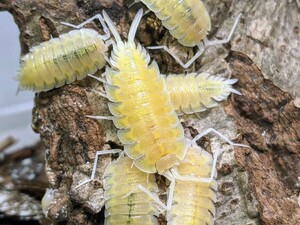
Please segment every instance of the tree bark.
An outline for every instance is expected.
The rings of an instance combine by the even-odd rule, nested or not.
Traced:
[[[280,1],[270,0],[262,1],[204,0],[212,19],[212,29],[208,38],[225,38],[238,14],[243,13],[242,19],[230,43],[223,46],[209,47],[189,71],[206,71],[216,75],[238,78],[239,82],[236,87],[244,96],[231,96],[225,105],[225,110],[221,107],[199,115],[201,119],[195,115],[183,116],[181,120],[186,132],[186,137],[191,138],[205,128],[214,127],[230,139],[234,139],[239,134],[235,142],[248,144],[251,148],[232,148],[227,145],[222,145],[224,152],[218,162],[218,192],[216,224],[262,224],[271,225],[276,224],[293,225],[300,224],[299,196],[299,185],[296,181],[300,175],[300,139],[299,82],[300,67],[299,10],[296,1]],[[100,157],[95,181],[78,188],[76,186],[90,177],[95,152],[100,149],[123,148],[116,136],[116,129],[110,121],[94,121],[85,115],[109,115],[107,101],[96,96],[92,89],[101,90],[103,86],[89,77],[62,87],[36,95],[32,124],[35,131],[39,133],[47,148],[46,157],[46,172],[51,186],[55,191],[48,214],[53,224],[102,224],[104,219],[102,177],[104,170],[111,160],[111,156]],[[59,22],[80,23],[105,9],[116,25],[122,37],[126,38],[130,24],[138,8],[145,7],[141,2],[128,9],[129,2],[121,0],[104,0],[100,1],[76,0],[65,1],[53,0],[48,1],[34,0],[1,0],[0,9],[8,11],[13,15],[20,30],[20,40],[23,53],[27,53],[31,47],[70,30]],[[157,45],[168,45],[186,61],[196,49],[184,48],[174,40],[153,13],[148,13],[143,18],[138,30],[136,40],[144,46]],[[157,61],[163,74],[185,72],[167,53],[159,51],[150,51],[151,57]],[[207,149],[221,147],[218,139],[214,138],[198,142]],[[97,22],[86,25],[99,31]],[[164,217],[160,217],[160,224],[166,224]]]

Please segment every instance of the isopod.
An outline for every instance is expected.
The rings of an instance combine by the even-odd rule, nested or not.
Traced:
[[[242,94],[238,91],[233,89],[231,85],[238,81],[235,79],[226,79],[221,77],[213,76],[207,73],[191,73],[186,75],[181,74],[179,75],[171,74],[166,77],[166,83],[167,89],[170,94],[170,97],[177,114],[181,115],[204,111],[208,108],[210,108],[218,106],[218,102],[226,99],[231,92],[240,95]]]
[[[142,224],[149,225],[154,225],[158,224],[157,218],[159,215],[159,209],[155,201],[148,195],[142,191],[137,191],[134,193],[127,195],[130,190],[138,184],[141,184],[148,189],[153,197],[158,199],[157,192],[158,194],[158,187],[156,183],[156,179],[154,174],[147,174],[141,171],[132,165],[133,160],[128,157],[122,157],[112,162],[106,169],[104,173],[104,184],[105,212],[105,225],[127,224],[134,225],[138,225]]]
[[[170,203],[171,201],[170,209],[167,213],[167,217],[168,225],[175,225],[188,224],[203,225],[205,224],[212,225],[214,220],[215,210],[214,202],[216,201],[216,194],[217,186],[216,182],[211,175],[215,175],[215,166],[213,162],[213,159],[209,153],[199,147],[191,146],[187,151],[185,158],[181,161],[179,165],[172,168],[171,171],[175,179],[174,190],[170,190]],[[180,176],[176,178],[175,172],[176,170],[176,174],[180,174]],[[183,180],[185,176],[191,180]]]
[[[211,23],[209,14],[205,6],[201,0],[167,0],[169,1],[161,0],[136,0],[135,2],[141,1],[161,20],[164,27],[168,29],[171,35],[181,44],[187,47],[192,47],[197,46],[199,50],[188,62],[184,64],[168,47],[164,46],[160,46],[148,47],[150,49],[163,49],[169,53],[182,67],[186,68],[190,66],[203,52],[205,48],[212,45],[228,43],[230,40],[238,23],[239,19],[241,15],[238,16],[229,34],[227,39],[221,40],[208,41],[206,37],[211,28]]]
[[[168,225],[192,224],[199,225],[213,224],[215,212],[214,202],[216,201],[216,195],[217,185],[215,180],[216,172],[216,166],[218,157],[221,153],[221,149],[216,149],[213,153],[213,158],[209,153],[197,146],[196,141],[211,132],[217,135],[232,146],[250,147],[246,145],[234,143],[219,132],[211,128],[209,128],[198,134],[192,141],[189,141],[186,154],[183,160],[173,165],[170,169],[161,174],[171,181],[169,188],[167,203],[166,205],[150,193],[148,189],[141,184],[139,184],[128,193],[127,195],[134,193],[138,190],[142,191],[147,194],[159,205],[167,211],[167,217]]]
[[[109,38],[109,34],[101,16],[97,15],[82,24],[77,26],[76,28],[80,28],[88,22],[96,18],[99,19],[102,25],[105,35],[101,35],[93,29],[87,29],[73,30],[58,37],[42,43],[32,48],[29,53],[22,57],[18,77],[20,90],[31,90],[36,92],[47,91],[72,82],[76,80],[80,80],[84,78],[89,74],[94,73],[106,64],[106,58],[108,49],[108,45],[103,42]],[[65,23],[67,25],[73,26],[73,25]]]
[[[178,165],[174,165],[171,169],[164,174],[171,182],[168,195],[167,206],[163,203],[150,192],[146,186],[139,184],[128,193],[127,196],[142,191],[150,197],[150,198],[167,211],[166,217],[167,221],[167,225],[180,225],[184,224],[189,225],[189,224],[202,225],[212,225],[214,220],[215,210],[214,202],[216,201],[216,195],[217,185],[214,178],[216,174],[216,162],[219,152],[218,150],[214,154],[215,158],[213,159],[209,153],[195,145],[190,145],[184,158]]]
[[[139,10],[131,25],[128,37],[128,42],[123,42],[113,23],[105,12],[103,12],[104,18],[116,41],[113,45],[113,48],[109,62],[112,68],[106,67],[105,76],[107,81],[104,85],[107,96],[110,101],[109,106],[110,112],[114,115],[106,119],[112,119],[116,127],[119,129],[117,134],[120,140],[124,145],[124,149],[127,155],[134,160],[134,165],[141,170],[147,173],[161,172],[170,167],[179,160],[183,159],[186,151],[186,145],[183,128],[173,107],[169,94],[166,89],[165,81],[159,70],[155,60],[149,66],[150,56],[142,46],[134,43],[134,38],[137,28],[142,16],[143,11]],[[105,117],[99,117],[95,116],[94,118],[102,119]]]

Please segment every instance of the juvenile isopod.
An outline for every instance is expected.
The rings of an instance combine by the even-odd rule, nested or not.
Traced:
[[[233,89],[231,85],[237,82],[237,79],[226,79],[221,77],[213,76],[207,73],[192,73],[185,75],[181,74],[179,75],[171,74],[166,77],[166,83],[167,89],[170,94],[170,97],[177,114],[181,115],[204,111],[210,108],[218,106],[218,102],[226,99],[231,92],[240,95],[242,94],[238,91]]]
[[[104,182],[105,214],[105,225],[119,225],[123,224],[132,225],[158,225],[157,217],[159,216],[159,209],[156,202],[148,195],[142,191],[137,191],[129,195],[127,195],[137,184],[141,184],[149,190],[151,196],[158,199],[158,187],[156,183],[156,179],[154,174],[147,174],[141,171],[132,165],[132,159],[122,156],[111,163],[106,169],[104,173]]]
[[[211,23],[209,14],[205,6],[201,0],[167,0],[136,0],[135,2],[141,1],[161,20],[164,27],[168,29],[171,35],[181,44],[188,47],[192,47],[197,46],[199,50],[187,63],[183,63],[167,46],[161,46],[147,47],[150,49],[163,49],[169,53],[182,67],[186,68],[190,66],[203,52],[205,48],[212,45],[228,43],[230,40],[238,23],[239,19],[241,15],[238,16],[229,34],[227,39],[221,40],[208,41],[206,37],[211,28]]]
[[[109,33],[103,20],[98,14],[82,24],[77,26],[76,28],[80,28],[88,22],[96,18],[99,19],[104,29],[105,35],[101,35],[93,29],[84,29],[74,30],[42,43],[32,48],[29,53],[22,57],[18,77],[20,90],[31,90],[36,92],[47,91],[51,89],[59,87],[65,84],[68,84],[76,80],[80,80],[93,73],[100,68],[104,67],[106,63],[106,57],[108,48],[104,41],[109,38]]]

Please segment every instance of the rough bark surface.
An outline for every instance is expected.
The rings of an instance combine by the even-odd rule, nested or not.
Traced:
[[[205,128],[214,127],[226,136],[238,142],[250,145],[250,149],[232,148],[225,144],[221,146],[218,138],[204,139],[198,143],[208,149],[223,147],[224,153],[220,158],[218,166],[218,192],[216,224],[244,225],[273,224],[295,225],[300,224],[297,179],[300,175],[300,113],[298,107],[300,58],[299,9],[296,1],[276,1],[272,0],[260,1],[209,0],[205,2],[212,18],[212,28],[209,38],[225,38],[236,17],[242,11],[243,16],[239,26],[230,44],[212,47],[206,50],[204,55],[198,59],[193,68],[188,70],[205,71],[227,77],[231,74],[240,80],[236,87],[244,96],[231,96],[224,109],[220,107],[201,114],[200,118],[194,115],[181,117],[187,137],[191,138]],[[55,191],[47,214],[50,219],[40,221],[44,224],[103,224],[103,199],[102,176],[104,170],[111,160],[111,156],[103,157],[99,160],[96,179],[92,182],[77,188],[78,184],[89,178],[95,153],[99,149],[123,148],[116,136],[116,128],[108,121],[96,121],[86,118],[85,115],[109,115],[106,100],[96,96],[92,89],[102,90],[103,86],[90,78],[44,93],[36,94],[36,106],[33,111],[33,129],[39,133],[46,147],[46,173],[51,186]],[[23,53],[27,53],[30,47],[70,30],[70,28],[60,25],[62,21],[78,24],[105,9],[111,18],[116,24],[121,35],[125,38],[137,8],[144,7],[140,2],[128,10],[127,1],[119,0],[104,0],[100,1],[76,0],[65,1],[53,0],[48,1],[32,0],[1,0],[0,9],[8,11],[13,15],[20,30],[20,40]],[[138,30],[136,40],[145,46],[166,44],[186,61],[196,49],[183,48],[170,35],[152,12],[144,16]],[[150,54],[158,63],[162,73],[182,73],[183,69],[179,67],[169,55],[160,51],[154,51]],[[100,31],[97,23],[86,25]],[[163,215],[160,219],[160,224],[166,224]]]

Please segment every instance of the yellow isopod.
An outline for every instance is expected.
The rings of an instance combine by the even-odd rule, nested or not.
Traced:
[[[217,159],[221,152],[221,149],[216,149],[213,153],[213,158],[209,153],[197,146],[196,141],[209,133],[213,133],[217,135],[232,146],[248,147],[250,146],[235,143],[230,140],[217,131],[212,128],[209,128],[198,134],[193,140],[187,140],[188,144],[186,155],[183,160],[173,165],[170,169],[161,174],[171,181],[169,188],[167,201],[166,205],[154,196],[152,194],[148,189],[141,184],[139,184],[130,191],[129,194],[135,193],[138,190],[142,191],[150,197],[159,205],[167,211],[167,216],[168,225],[188,225],[192,224],[199,225],[213,225],[215,210],[214,202],[216,201],[216,195],[217,185],[215,180]]]
[[[218,106],[218,102],[226,99],[231,92],[240,95],[242,94],[238,91],[233,89],[231,85],[237,82],[237,79],[226,79],[221,77],[213,76],[207,73],[192,73],[185,75],[181,74],[179,75],[171,74],[166,77],[166,83],[168,92],[169,91],[171,100],[176,111],[178,115],[187,114],[204,111],[210,108]]]
[[[162,21],[163,26],[167,28],[172,36],[178,40],[178,42],[187,47],[192,47],[200,44],[202,40],[206,37],[211,28],[211,23],[209,14],[205,6],[201,0],[170,0],[166,1],[162,0],[141,0],[150,10],[154,12],[157,17]]]
[[[174,189],[170,191],[169,201],[171,202],[170,208],[167,212],[167,217],[168,225],[188,225],[192,224],[197,225],[213,225],[214,221],[215,209],[214,203],[216,200],[216,194],[217,186],[216,182],[213,178],[215,174],[215,164],[213,159],[209,153],[197,146],[190,146],[185,157],[178,166],[174,166],[171,170],[175,182]]]
[[[208,41],[206,37],[211,28],[211,23],[209,14],[205,6],[201,0],[167,0],[136,0],[135,2],[142,1],[162,22],[163,26],[167,28],[172,36],[178,40],[178,42],[185,46],[190,47],[198,46],[199,50],[187,63],[183,63],[168,47],[164,46],[147,47],[150,49],[163,49],[169,53],[182,67],[186,68],[190,66],[204,51],[205,47],[218,44],[223,44],[229,42],[233,34],[238,22],[241,15],[238,16],[229,35],[227,39],[223,40]]]
[[[113,115],[112,119],[116,127],[119,129],[118,134],[119,139],[124,145],[124,149],[127,155],[134,160],[134,165],[141,170],[147,173],[161,172],[169,168],[179,160],[183,159],[186,151],[186,143],[183,128],[173,107],[169,94],[166,89],[165,81],[159,70],[155,60],[149,66],[150,56],[140,44],[136,45],[134,41],[136,30],[144,11],[140,10],[133,21],[128,36],[128,42],[123,42],[113,23],[104,11],[103,14],[105,20],[117,42],[113,44],[113,48],[109,62],[112,68],[106,67],[105,75],[107,82],[104,86],[107,96],[111,102],[109,106],[110,111]]]
[[[216,151],[213,159],[209,153],[192,143],[188,148],[187,152],[184,159],[163,174],[168,179],[171,181],[168,194],[167,205],[160,201],[147,187],[140,183],[137,183],[137,186],[130,190],[126,196],[142,191],[150,197],[155,202],[167,211],[166,217],[167,221],[167,225],[188,225],[192,224],[197,225],[213,225],[215,210],[214,202],[216,201],[216,196],[217,184],[214,178],[216,174],[216,164],[217,158],[220,152]]]
[[[101,35],[93,29],[86,29],[74,30],[59,36],[32,48],[29,53],[22,57],[18,77],[20,90],[31,90],[36,92],[47,91],[86,77],[89,74],[95,73],[99,69],[103,67],[106,63],[106,59],[108,48],[104,41],[109,38],[109,34],[101,16],[97,15],[80,25],[76,26],[65,23],[67,25],[72,26],[77,28],[81,27],[95,18],[99,19],[104,29],[105,35]]]
[[[158,199],[158,195],[157,194],[159,190],[156,181],[155,174],[147,174],[141,171],[131,164],[134,162],[129,157],[121,157],[111,163],[106,169],[104,173],[104,184],[105,212],[105,225],[129,224],[132,225],[158,225],[157,217],[159,216],[159,209],[155,201],[148,195],[142,191],[136,191],[128,195],[128,194],[137,184],[141,184],[147,188],[150,191],[151,195]]]

